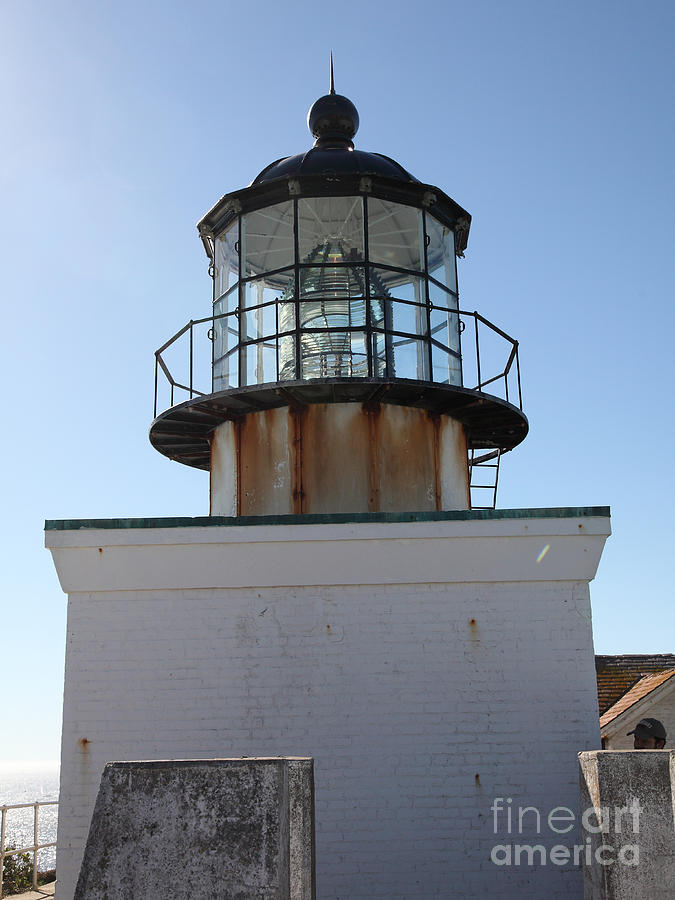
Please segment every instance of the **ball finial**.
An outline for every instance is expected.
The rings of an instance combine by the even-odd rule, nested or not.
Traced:
[[[353,148],[352,140],[359,127],[359,116],[355,106],[348,98],[335,93],[334,83],[333,60],[331,51],[330,60],[330,81],[329,94],[319,98],[309,110],[307,119],[308,127],[315,140],[315,147],[344,147]]]

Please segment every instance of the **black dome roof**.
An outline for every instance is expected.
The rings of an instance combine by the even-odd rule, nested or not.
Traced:
[[[258,185],[282,177],[291,177],[297,175],[328,174],[346,174],[381,175],[409,182],[419,181],[394,160],[381,154],[358,150],[352,150],[347,147],[315,147],[303,154],[299,154],[277,160],[265,168],[253,181],[251,185]]]

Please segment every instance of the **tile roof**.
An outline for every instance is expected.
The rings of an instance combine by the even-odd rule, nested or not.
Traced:
[[[596,655],[595,660],[600,715],[604,714],[609,709],[644,676],[652,673],[675,668],[675,654],[643,654],[639,655]]]
[[[611,722],[658,687],[675,678],[675,667],[660,672],[656,672],[645,676],[641,679],[600,717],[601,728],[606,727]],[[675,679],[671,684],[675,687]]]

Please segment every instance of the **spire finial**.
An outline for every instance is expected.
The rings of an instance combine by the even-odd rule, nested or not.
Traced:
[[[330,86],[329,95],[335,95],[334,79],[333,58],[332,51],[331,49],[330,56]]]

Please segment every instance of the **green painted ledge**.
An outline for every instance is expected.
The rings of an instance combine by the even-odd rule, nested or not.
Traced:
[[[394,513],[350,513],[228,517],[219,516],[142,518],[80,519],[45,520],[45,531],[63,531],[89,529],[139,529],[193,527],[221,527],[275,525],[305,525],[355,523],[392,523],[479,520],[550,518],[610,517],[610,508],[606,506],[591,507],[572,507],[438,511],[429,511]]]

